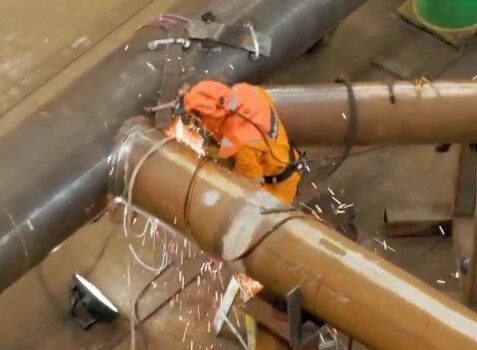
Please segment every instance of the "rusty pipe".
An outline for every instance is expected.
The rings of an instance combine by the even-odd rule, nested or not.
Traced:
[[[295,286],[299,285],[305,309],[374,349],[396,350],[401,349],[425,350],[434,349],[451,349],[468,350],[477,348],[477,314],[443,295],[421,281],[347,239],[320,221],[295,211],[261,215],[260,207],[273,208],[281,205],[277,198],[257,188],[246,179],[210,161],[204,162],[186,146],[172,140],[165,142],[160,131],[144,128],[133,131],[122,144],[113,163],[115,171],[111,181],[114,194],[124,195],[135,204],[191,238],[207,253],[227,260],[235,269],[245,272],[282,297]],[[271,234],[260,240],[266,232]],[[130,176],[136,172],[133,182]],[[291,216],[306,216],[292,219]]]
[[[356,98],[358,123],[356,145],[384,144],[427,144],[477,142],[477,81],[438,81],[431,83],[416,84],[412,82],[401,81],[390,84],[379,82],[353,84],[353,90]],[[303,146],[310,145],[324,145],[341,144],[345,142],[349,123],[349,105],[347,89],[341,84],[325,84],[321,85],[297,86],[279,86],[267,88],[286,127],[289,135],[295,143]]]

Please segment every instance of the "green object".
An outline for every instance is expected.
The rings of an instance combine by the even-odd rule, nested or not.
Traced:
[[[414,10],[416,14],[425,24],[445,30],[465,30],[477,25],[477,0],[414,0]]]

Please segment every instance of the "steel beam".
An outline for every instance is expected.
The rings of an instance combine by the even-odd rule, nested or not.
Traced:
[[[427,144],[477,142],[477,136],[477,93],[477,81],[438,81],[430,84],[425,82],[418,84],[411,82],[399,81],[391,85],[383,83],[360,83],[352,84],[357,103],[358,127],[356,145],[381,144]],[[326,84],[321,85],[269,87],[268,90],[292,140],[298,145],[323,145],[340,144],[345,142],[349,124],[349,106],[347,89],[341,84]],[[396,102],[392,102],[391,94]]]
[[[279,200],[256,187],[244,178],[218,165],[213,161],[202,162],[196,154],[185,146],[174,141],[164,142],[159,131],[145,128],[131,134],[120,148],[115,167],[115,195],[125,194],[130,201],[191,238],[208,254],[229,261],[233,268],[244,272],[261,283],[268,289],[283,297],[298,285],[305,309],[373,349],[390,350],[412,349],[416,350],[447,349],[471,350],[477,348],[477,315],[463,306],[453,301],[416,278],[342,236],[321,221],[297,212],[285,212],[263,215],[261,209],[281,206]]]
[[[148,51],[147,46],[148,41],[168,37],[162,29],[154,27],[143,27],[129,40],[49,103],[43,106],[20,125],[0,140],[0,244],[0,292],[43,258],[50,250],[104,209],[106,204],[108,160],[117,132],[124,120],[140,113],[157,102],[164,59],[164,50]],[[203,51],[199,42],[194,42],[184,56],[186,80],[192,83],[204,78],[216,78],[227,82],[246,81],[259,82],[277,67],[290,61],[302,53],[366,0],[232,0],[182,0],[169,12],[199,20],[201,14],[211,10],[222,23],[242,25],[244,21],[253,23],[255,29],[271,36],[272,46],[270,57],[264,57],[252,62],[247,51],[220,44],[213,52]]]

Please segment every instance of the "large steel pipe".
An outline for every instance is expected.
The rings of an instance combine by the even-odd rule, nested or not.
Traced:
[[[115,175],[116,194],[125,194],[128,200],[195,240],[204,251],[229,261],[241,257],[232,264],[234,268],[242,270],[282,297],[298,285],[306,309],[373,349],[395,350],[410,349],[416,350],[447,349],[469,350],[477,348],[477,315],[463,306],[451,300],[421,281],[347,239],[323,223],[311,217],[287,219],[296,216],[305,216],[295,211],[262,215],[260,208],[274,208],[280,206],[280,201],[268,193],[259,190],[247,180],[210,161],[203,163],[193,151],[174,141],[163,143],[161,132],[151,129],[132,133],[120,150]]]
[[[150,40],[167,37],[163,29],[146,27],[137,31],[133,37],[52,101],[45,105],[0,141],[0,292],[38,262],[56,245],[102,210],[106,203],[107,160],[117,131],[124,120],[142,112],[144,107],[156,104],[164,59],[164,51],[147,51],[147,44]],[[228,0],[179,1],[169,12],[197,19],[206,11],[213,11],[219,20],[228,24],[241,24],[245,21],[252,22],[256,30],[269,34],[272,40],[271,57],[251,61],[248,52],[228,46],[209,52],[200,50],[198,43],[193,43],[184,56],[187,79],[192,83],[204,78],[216,78],[229,82],[246,80],[258,82],[279,66],[297,57],[362,3],[365,0]]]
[[[356,143],[360,145],[377,144],[423,144],[477,142],[477,81],[438,81],[431,84],[416,85],[411,82],[396,82],[391,85],[383,83],[357,83],[352,85],[357,104],[357,116],[358,122]],[[286,127],[289,134],[296,144],[305,145],[327,145],[344,143],[349,131],[349,99],[346,87],[341,84],[325,84],[322,85],[269,87],[268,90]],[[394,95],[394,104],[390,95]]]

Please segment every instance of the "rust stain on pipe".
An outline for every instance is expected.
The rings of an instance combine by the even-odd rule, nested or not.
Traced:
[[[307,310],[372,348],[389,350],[406,349],[422,350],[437,349],[451,349],[468,350],[477,348],[477,315],[463,306],[453,301],[416,278],[345,238],[323,223],[309,217],[288,221],[279,227],[239,261],[229,262],[235,269],[243,271],[276,293],[282,296],[299,284],[304,305]],[[229,260],[248,250],[258,237],[297,211],[262,215],[259,207],[273,207],[280,204],[279,200],[267,193],[259,190],[247,180],[209,161],[196,173],[196,168],[200,161],[196,154],[184,145],[171,140],[144,162],[132,187],[132,202],[154,215],[196,241],[201,248],[209,254]],[[122,145],[116,168],[116,194],[123,194],[131,172],[140,158],[164,136],[158,130],[138,130],[136,136],[128,138],[128,143]],[[184,217],[184,206],[189,196],[188,226]],[[188,188],[197,173],[190,195]]]
[[[399,81],[392,84],[396,102],[392,104],[389,86],[384,83],[360,83],[352,84],[357,103],[358,127],[356,145],[383,144],[424,144],[477,142],[477,81],[437,81],[418,88],[411,82]],[[349,123],[349,107],[348,96],[345,86],[338,84],[325,84],[321,85],[266,87],[271,96],[291,138],[297,144],[303,146],[341,144],[345,142]]]

